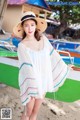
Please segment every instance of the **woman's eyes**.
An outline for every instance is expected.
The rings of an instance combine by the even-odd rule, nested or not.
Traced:
[[[34,26],[35,26],[35,24],[27,25],[26,23],[25,27]]]
[[[35,24],[30,25],[33,26],[35,26]]]

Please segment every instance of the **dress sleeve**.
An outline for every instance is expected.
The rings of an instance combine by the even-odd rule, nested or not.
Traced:
[[[51,62],[52,73],[53,81],[53,85],[54,89],[53,90],[54,92],[57,91],[60,86],[62,86],[66,79],[70,69],[67,65],[63,60],[60,55],[54,48],[46,37],[45,37],[47,44],[47,46],[49,50],[49,54]]]
[[[19,78],[18,78],[20,90],[20,95],[22,103],[22,105],[26,105],[29,101],[31,98],[31,96],[37,96],[38,92],[37,84],[36,79],[34,72],[33,66],[31,60],[27,51],[26,52],[27,49],[20,43],[18,46],[18,50],[17,50],[19,62]]]

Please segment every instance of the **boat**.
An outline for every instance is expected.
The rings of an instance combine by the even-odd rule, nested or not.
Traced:
[[[75,57],[80,58],[80,42],[75,42],[67,41],[63,39],[62,40],[60,39],[55,40],[54,38],[54,40],[50,40],[51,43],[54,48],[58,50],[65,51],[69,52],[71,56],[71,57]],[[65,52],[64,55],[66,55]]]

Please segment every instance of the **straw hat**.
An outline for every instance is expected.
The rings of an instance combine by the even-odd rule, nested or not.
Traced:
[[[24,31],[22,26],[22,22],[26,20],[33,19],[37,21],[37,30],[41,33],[45,31],[47,27],[47,21],[46,23],[45,19],[36,17],[34,13],[30,11],[23,13],[21,19],[21,20],[13,29],[13,33],[18,37],[22,38],[23,36]]]

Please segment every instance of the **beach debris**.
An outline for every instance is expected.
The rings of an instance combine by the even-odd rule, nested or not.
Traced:
[[[48,106],[51,112],[52,112],[56,115],[65,115],[66,114],[65,111],[60,108],[56,105],[55,105],[47,100],[46,99],[43,103],[43,104]]]

